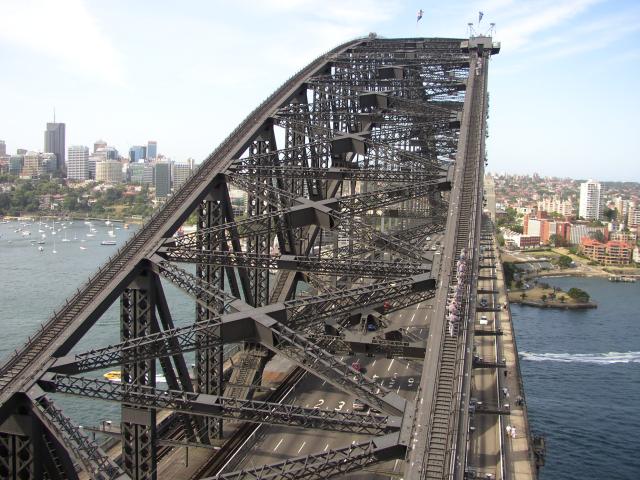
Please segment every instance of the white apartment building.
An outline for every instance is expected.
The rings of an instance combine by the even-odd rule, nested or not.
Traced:
[[[76,145],[68,147],[67,164],[67,178],[71,180],[85,180],[89,179],[89,146]]]
[[[603,212],[603,200],[601,184],[592,180],[588,180],[580,185],[580,193],[579,216],[587,220],[600,220]]]

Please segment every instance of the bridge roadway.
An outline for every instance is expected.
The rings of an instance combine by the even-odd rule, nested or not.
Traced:
[[[234,465],[233,470],[252,468],[258,465],[272,463],[290,458],[348,445],[364,439],[365,437],[334,432],[324,432],[320,434],[303,429],[295,429],[264,425],[261,440],[249,450],[241,453],[243,459],[238,465]],[[413,403],[416,399],[423,361],[399,358],[373,358],[355,355],[356,356],[343,356],[339,359],[348,363],[358,362],[362,365],[366,375]],[[305,407],[348,412],[353,411],[353,403],[356,399],[313,377],[306,375],[291,394],[291,403]],[[433,309],[433,301],[426,301],[403,309],[387,316],[388,330],[403,328],[417,340],[426,342],[429,331],[430,316]],[[401,477],[405,467],[398,459],[373,467],[365,473],[351,473],[348,478],[380,478]],[[439,270],[441,251],[431,249],[444,238],[437,233],[424,247],[426,251],[433,252],[434,272]]]

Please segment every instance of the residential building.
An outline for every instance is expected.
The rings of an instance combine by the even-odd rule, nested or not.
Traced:
[[[137,145],[130,147],[129,152],[129,159],[130,163],[136,163],[145,160],[147,157],[147,148],[144,146]]]
[[[67,178],[71,180],[85,180],[89,179],[89,146],[76,145],[74,146],[70,146],[68,150],[67,167]]]
[[[146,157],[148,160],[152,160],[157,158],[157,143],[158,142],[149,140],[147,145],[146,152]]]
[[[580,193],[579,216],[587,220],[600,220],[603,209],[603,201],[601,184],[592,180],[587,180],[589,181],[580,184]]]
[[[610,241],[606,243],[602,243],[586,237],[581,240],[580,249],[583,255],[594,261],[604,265],[624,265],[631,263],[633,246],[625,242],[619,241]]]
[[[21,178],[38,178],[42,175],[49,174],[55,171],[58,159],[56,154],[52,152],[43,153],[39,152],[29,151],[24,156],[24,161],[22,170],[20,174]]]
[[[175,162],[171,164],[171,176],[172,184],[174,191],[178,189],[186,180],[191,174],[193,170],[192,163],[181,163]]]
[[[633,250],[632,258],[633,262],[638,263],[640,264],[640,249],[636,246]]]
[[[109,183],[121,183],[123,180],[122,168],[122,164],[118,161],[114,160],[102,160],[96,162],[96,181],[100,182]]]
[[[56,154],[56,163],[53,167],[53,171],[66,172],[65,152],[66,154],[65,141],[65,123],[57,123],[47,123],[46,129],[44,133],[44,152]]]
[[[609,239],[615,241],[621,241],[632,244],[636,244],[635,243],[637,239],[637,234],[630,231],[614,231],[610,232]]]
[[[579,245],[584,237],[590,237],[597,231],[601,231],[605,239],[607,239],[609,233],[607,227],[590,227],[586,225],[582,224],[572,224],[570,230],[570,239],[569,243],[573,245]]]
[[[547,197],[543,197],[543,199],[537,203],[538,212],[556,213],[566,217],[574,216],[575,210],[573,204],[570,200],[563,200],[556,195],[551,198]]]
[[[629,201],[628,206],[627,225],[631,228],[635,227],[640,226],[640,205],[635,201]]]
[[[1,140],[0,141],[0,156],[5,156],[6,154],[6,145],[5,141]]]
[[[155,162],[155,179],[154,181],[156,198],[165,197],[169,195],[171,186],[171,166],[169,162]]]
[[[504,240],[506,245],[515,248],[525,248],[540,247],[540,237],[535,235],[527,235],[518,233],[513,231],[509,229],[504,229],[502,232]]]

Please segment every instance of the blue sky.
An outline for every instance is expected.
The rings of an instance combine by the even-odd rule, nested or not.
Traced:
[[[154,1],[0,0],[0,135],[11,153],[17,148],[42,149],[44,128],[55,106],[58,120],[67,123],[67,144],[91,144],[101,137],[124,153],[131,145],[157,139],[160,152],[179,161],[191,156],[200,161],[258,104],[287,78],[322,52],[348,39],[374,32],[384,36],[467,36],[467,22],[477,22],[477,11],[484,11],[481,31],[496,22],[495,40],[502,42],[502,52],[492,60],[490,71],[489,170],[496,172],[533,173],[605,180],[640,181],[640,129],[636,118],[640,107],[640,2],[629,0],[487,0],[483,1],[317,0]],[[421,7],[426,13],[416,26],[416,13]]]

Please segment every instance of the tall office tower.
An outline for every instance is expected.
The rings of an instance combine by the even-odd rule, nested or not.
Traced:
[[[155,167],[155,184],[156,194],[155,192],[156,198],[161,197],[167,197],[170,191],[171,175],[171,168],[169,162],[156,162]]]
[[[181,163],[173,162],[171,169],[171,178],[172,184],[174,191],[178,189],[187,179],[191,175],[193,168],[190,163]]]
[[[65,153],[65,123],[47,123],[47,128],[44,134],[44,152],[49,153],[54,153],[56,156],[56,160],[55,171],[63,172],[66,170]]]
[[[6,155],[6,146],[5,141],[1,140],[0,141],[0,155]]]
[[[130,163],[136,163],[147,158],[147,148],[144,146],[135,145],[129,148],[129,159]]]
[[[80,145],[68,147],[67,170],[67,178],[71,180],[85,180],[89,179],[89,147]]]
[[[149,160],[155,159],[157,156],[157,142],[155,141],[150,141],[152,140],[148,141],[146,158]]]
[[[107,142],[101,139],[95,141],[93,151],[94,153],[98,151],[99,149],[103,149],[107,147]]]
[[[598,220],[602,217],[603,204],[602,189],[600,183],[590,180],[580,184],[580,193],[579,216],[587,220]]]

